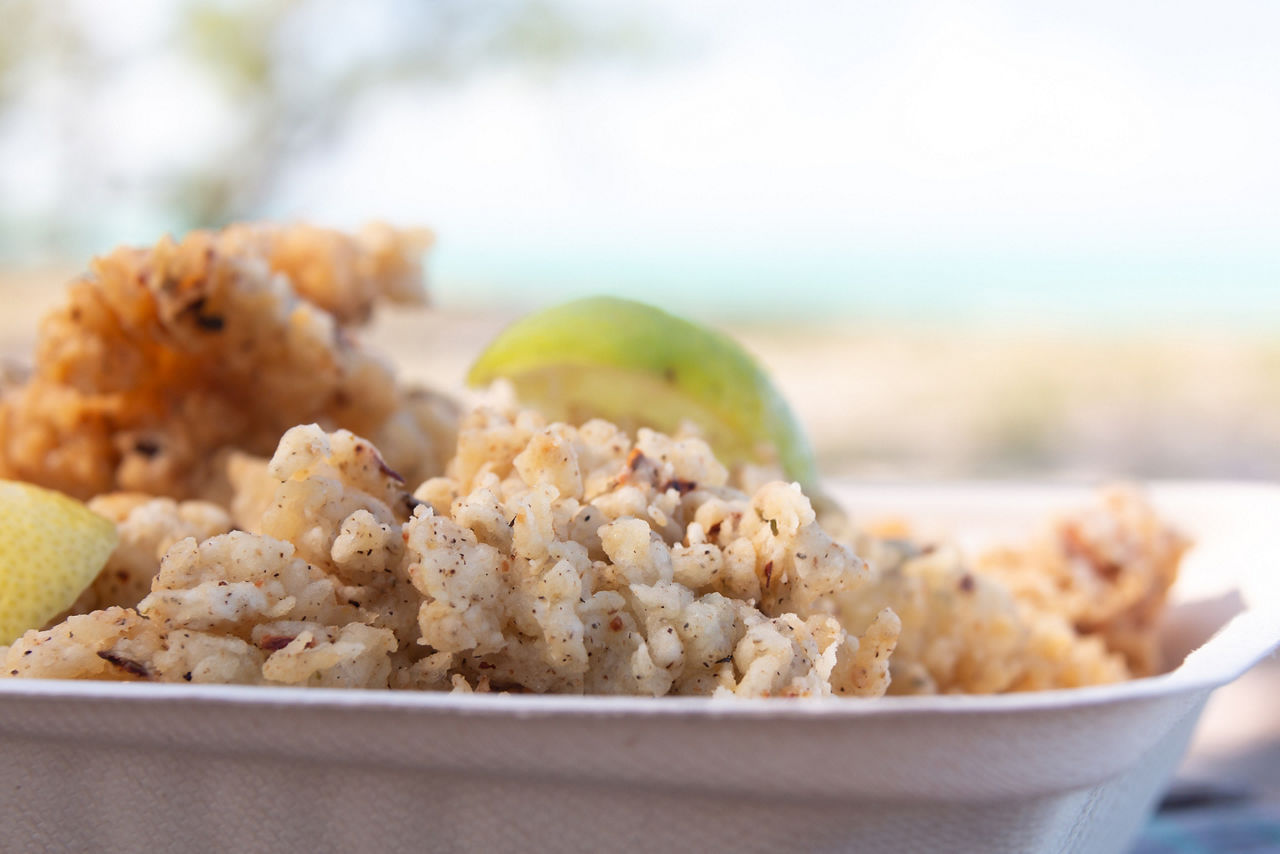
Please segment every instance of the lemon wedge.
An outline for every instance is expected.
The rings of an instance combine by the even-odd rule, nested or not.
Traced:
[[[729,465],[742,462],[779,462],[787,477],[806,487],[816,486],[816,466],[808,440],[780,393],[752,356],[728,336],[643,303],[612,297],[590,297],[543,310],[521,319],[503,331],[475,361],[466,380],[476,388],[502,377],[512,383],[519,401],[538,409],[550,418],[577,424],[598,416],[630,431],[643,426],[671,434],[686,420],[693,421],[721,460]]]
[[[0,480],[0,645],[9,644],[27,630],[39,627],[70,606],[100,572],[116,545],[117,533],[113,523],[89,510],[84,504],[63,494],[20,482]]]

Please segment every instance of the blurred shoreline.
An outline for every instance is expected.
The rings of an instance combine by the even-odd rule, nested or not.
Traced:
[[[1230,328],[1076,329],[927,321],[745,322],[739,319],[721,326],[759,357],[806,425],[826,475],[875,480],[954,478],[1008,478],[1092,481],[1126,477],[1280,479],[1280,336]],[[385,311],[360,337],[413,380],[463,395],[462,378],[472,358],[518,311],[480,312],[430,308]],[[59,300],[68,271],[48,269],[0,275],[0,360],[30,362],[39,317]]]

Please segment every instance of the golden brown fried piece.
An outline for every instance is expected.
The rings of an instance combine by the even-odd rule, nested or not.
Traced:
[[[272,270],[286,274],[296,294],[330,312],[340,324],[366,323],[376,303],[383,300],[401,303],[421,303],[425,295],[419,258],[434,240],[427,230],[400,231],[384,224],[368,224],[355,236],[309,225],[235,224],[216,234],[218,250],[226,254],[266,258]]]
[[[896,538],[878,540],[866,534],[856,546],[874,568],[870,584],[862,591],[844,625],[855,632],[881,608],[889,607],[901,618],[902,632],[891,663],[893,678],[890,693],[995,693],[1105,684],[1158,671],[1156,624],[1188,542],[1159,518],[1141,494],[1129,489],[1110,489],[1096,503],[1061,518],[1025,546],[990,549],[971,562],[954,546],[919,545],[903,538],[906,528],[882,530]]]
[[[355,237],[312,227],[235,226],[223,232],[193,232],[178,242],[166,238],[151,249],[122,248],[93,261],[90,272],[71,284],[65,304],[43,320],[31,379],[0,390],[0,475],[43,484],[83,498],[119,489],[182,498],[202,496],[219,483],[227,450],[266,456],[290,426],[310,422],[353,430],[377,440],[389,464],[414,481],[438,472],[447,453],[454,412],[440,397],[399,387],[390,368],[357,345],[344,324],[365,320],[378,300],[423,301],[420,256],[430,237],[373,226]]]
[[[116,523],[119,539],[117,547],[91,586],[81,597],[75,612],[80,613],[112,606],[134,607],[148,594],[164,554],[177,542],[190,536],[200,541],[232,530],[231,519],[223,509],[212,503],[201,501],[177,502],[169,498],[155,498],[135,493],[111,493],[95,497],[89,504],[90,509]]]
[[[1163,610],[1167,595],[1177,576],[1180,560],[1191,543],[1163,521],[1137,491],[1125,488],[1113,488],[1103,493],[1096,505],[1060,519],[1024,550],[998,549],[984,555],[976,568],[986,576],[1002,581],[1019,601],[1036,610],[1061,615],[1080,635],[1098,637],[1108,649],[1123,656],[1134,675],[1151,675],[1162,665],[1158,658],[1156,622]]]

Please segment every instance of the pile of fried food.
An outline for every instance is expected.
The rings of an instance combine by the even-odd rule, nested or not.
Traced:
[[[820,522],[799,486],[727,469],[697,434],[625,433],[609,422],[549,423],[532,409],[480,408],[465,413],[446,396],[406,385],[354,336],[379,302],[422,302],[421,256],[430,236],[376,225],[352,236],[310,227],[236,226],[99,257],[42,325],[33,370],[0,373],[0,477],[45,485],[82,499],[117,525],[120,543],[97,579],[64,616],[0,649],[3,676],[456,690],[764,697],[1018,691],[1114,682],[1156,670],[1155,625],[1186,545],[1132,490],[1110,490],[1094,506],[1053,522],[1027,544],[968,557],[952,546]]]

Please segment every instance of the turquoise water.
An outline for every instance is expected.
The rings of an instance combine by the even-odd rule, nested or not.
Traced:
[[[646,300],[692,314],[729,313],[739,317],[846,318],[987,321],[1031,321],[1052,325],[1202,325],[1280,328],[1280,250],[1273,254],[1113,253],[943,253],[772,252],[747,249],[741,252],[629,251],[618,249],[548,249],[474,250],[442,243],[432,262],[439,303],[462,308],[507,305],[517,310],[593,293],[612,293]]]

